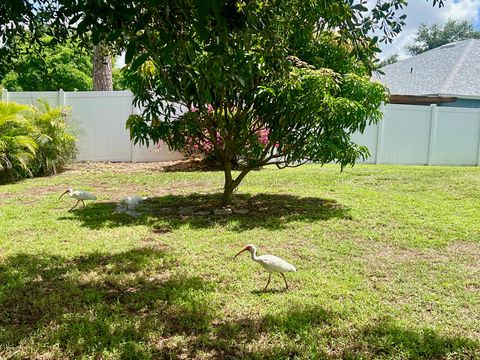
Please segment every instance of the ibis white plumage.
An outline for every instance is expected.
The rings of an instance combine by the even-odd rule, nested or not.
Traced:
[[[297,272],[296,267],[284,260],[276,256],[267,254],[267,255],[256,256],[256,249],[255,245],[249,244],[241,251],[235,255],[234,259],[240,254],[245,251],[249,251],[251,255],[252,260],[258,263],[269,272],[269,277],[266,285],[263,291],[265,291],[270,283],[272,273],[279,273],[283,278],[287,289],[289,288],[287,281],[285,277],[284,272]]]
[[[146,197],[142,197],[134,195],[135,196],[126,196],[122,199],[122,203],[126,205],[128,209],[134,208],[135,207],[143,201],[147,199]]]
[[[73,210],[80,203],[78,202],[82,202],[82,203],[85,208],[85,205],[84,200],[97,200],[96,196],[86,191],[82,190],[73,190],[72,188],[68,188],[59,198],[60,200],[62,196],[68,193],[68,196],[77,200],[77,203],[70,209],[68,210]]]

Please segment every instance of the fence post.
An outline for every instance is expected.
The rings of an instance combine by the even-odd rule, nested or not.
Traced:
[[[434,149],[437,124],[437,105],[435,104],[431,104],[430,107],[431,114],[430,125],[429,143],[427,161],[427,165],[432,165],[432,160]]]
[[[1,97],[1,101],[7,103],[8,103],[9,98],[8,94],[8,90],[6,89],[2,89]]]
[[[60,107],[65,105],[65,94],[63,90],[64,89],[60,89],[58,92],[58,106]]]
[[[135,153],[134,144],[132,140],[130,138],[131,154],[131,162],[134,163],[136,162],[135,156],[134,153]],[[133,102],[134,99],[133,94],[134,93],[130,92],[131,96],[131,114],[136,114],[136,108]],[[129,131],[128,129],[127,131]]]
[[[477,166],[480,166],[480,132],[479,130],[478,139],[478,144],[477,161]],[[480,114],[480,108],[479,110],[479,116]],[[480,120],[480,115],[479,117],[479,122]]]
[[[381,120],[377,123],[377,138],[376,147],[375,160],[375,164],[379,164],[380,163],[379,159],[381,154],[381,149],[383,145],[383,124],[386,117],[386,111],[387,105],[383,103],[380,107],[380,111],[382,112],[383,116]]]

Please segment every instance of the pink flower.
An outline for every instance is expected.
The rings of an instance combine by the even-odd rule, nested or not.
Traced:
[[[270,132],[270,130],[268,129],[262,129],[257,132],[257,134],[259,138],[259,142],[264,146],[268,144],[269,140],[268,136]]]
[[[212,105],[210,103],[209,105],[208,103],[207,108],[208,113],[210,113],[214,112],[214,109]]]
[[[200,109],[197,108],[192,104],[190,108],[190,111],[192,112],[196,112]]]

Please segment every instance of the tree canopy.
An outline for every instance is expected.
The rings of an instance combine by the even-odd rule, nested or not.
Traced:
[[[31,34],[25,33],[22,37],[17,36],[15,42],[15,56],[9,57],[9,61],[5,61],[0,68],[0,86],[11,91],[57,91],[61,89],[68,91],[92,91],[93,47],[86,44],[80,45],[78,41],[71,38],[64,39],[61,43],[53,41],[50,36],[43,36],[35,42],[31,41]],[[121,69],[113,67],[113,89],[122,91],[126,86]]]
[[[438,24],[428,25],[424,23],[419,26],[414,40],[412,45],[406,46],[411,55],[417,55],[424,52],[441,46],[448,43],[469,39],[476,39],[480,38],[480,31],[474,29],[472,23],[468,21],[453,20],[449,20],[446,24],[442,26]]]
[[[104,41],[126,48],[127,80],[135,96],[135,102],[143,106],[143,114],[131,116],[127,122],[132,138],[142,143],[163,142],[172,149],[181,149],[186,143],[209,144],[222,165],[225,175],[223,203],[229,203],[234,190],[249,171],[263,165],[294,166],[309,161],[322,163],[337,162],[343,167],[355,163],[357,158],[368,156],[368,149],[351,142],[350,135],[356,131],[363,131],[367,125],[380,119],[379,105],[387,99],[388,93],[382,85],[370,80],[371,71],[375,69],[379,41],[389,42],[401,30],[405,20],[402,10],[408,3],[404,0],[377,0],[369,10],[366,1],[343,0],[333,1],[316,0],[228,1],[173,0],[158,2],[143,0],[130,1],[58,0],[48,29],[57,37],[62,37],[68,29],[81,39],[88,34],[95,42]],[[231,165],[234,160],[243,167],[234,179]],[[35,11],[40,11],[39,4],[51,4],[47,0],[38,2]],[[433,5],[443,5],[443,1],[433,0]]]
[[[52,45],[48,43],[52,40],[46,36],[39,40],[44,44],[31,44],[29,35],[21,37],[17,37],[16,50],[16,56],[11,58],[10,62],[2,67],[0,74],[0,85],[11,91],[55,91],[62,89],[66,91],[81,90],[92,90],[92,56],[89,50],[78,45],[75,41],[68,39],[62,44],[58,44]]]

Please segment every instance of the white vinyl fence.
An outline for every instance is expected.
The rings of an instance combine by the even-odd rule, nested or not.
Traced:
[[[32,105],[38,105],[38,98],[46,101],[52,106],[70,106],[72,113],[72,124],[78,140],[78,148],[77,161],[129,161],[136,162],[177,160],[184,158],[179,152],[170,152],[167,147],[157,148],[151,144],[150,148],[134,145],[130,140],[129,131],[124,127],[128,116],[139,111],[132,105],[133,95],[130,91],[80,92],[10,92],[2,91],[2,101]]]
[[[363,134],[357,133],[352,136],[353,140],[357,143],[368,147],[372,156],[364,162],[369,163],[431,165],[480,165],[480,109],[474,108],[439,107],[435,105],[428,106],[408,105],[389,105],[383,107],[384,117],[377,125],[369,126]]]
[[[352,137],[353,141],[370,148],[371,157],[365,163],[435,165],[480,165],[480,109],[439,107],[433,106],[393,105],[383,107],[384,119],[375,125],[368,126],[363,134],[355,133]],[[125,128],[125,123],[129,115],[140,111],[132,105],[133,95],[130,91],[96,92],[4,92],[2,94],[2,101],[10,101],[26,104],[37,104],[40,97],[53,106],[71,106],[72,116],[78,139],[78,161],[165,161],[181,159],[182,155],[176,152],[170,152],[164,146],[158,150],[133,145]]]

